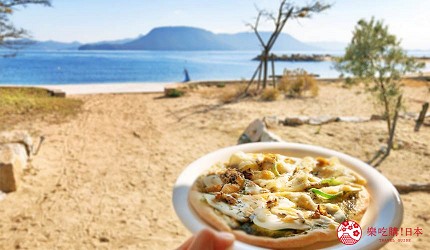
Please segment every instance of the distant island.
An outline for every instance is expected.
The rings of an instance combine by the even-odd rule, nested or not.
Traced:
[[[273,53],[269,55],[269,60],[277,61],[298,62],[317,62],[334,61],[340,57],[332,55],[328,54],[299,54],[301,53],[287,54],[278,55]],[[410,56],[413,58],[418,61],[425,62],[425,63],[430,62],[430,57],[426,56]],[[261,57],[261,55],[258,55],[252,60],[259,61]]]
[[[87,44],[79,47],[79,50],[176,50],[183,51],[206,50],[260,50],[258,41],[254,33],[250,32],[244,32],[233,34],[216,34],[206,30],[192,27],[179,26],[177,27],[163,27],[155,28],[145,35],[128,42],[120,44],[106,43],[100,44]],[[304,43],[285,33],[280,36],[274,50],[321,50],[320,48]],[[268,39],[270,32],[262,32],[263,39]]]
[[[277,55],[273,53],[269,55],[269,60],[279,61],[300,62],[317,62],[328,61],[332,61],[336,58],[334,56],[327,54],[314,54],[310,55],[306,54],[298,54],[300,53],[293,54],[287,55],[289,54]],[[255,60],[260,60],[261,56],[262,55],[259,55],[252,59]]]
[[[198,51],[202,50],[237,51],[259,51],[261,48],[257,38],[253,32],[243,32],[232,34],[227,34],[223,33],[217,34],[207,30],[200,28],[181,26],[158,27],[153,29],[145,35],[140,35],[135,38],[130,38],[111,41],[102,41],[94,43],[83,44],[77,41],[73,42],[43,41],[25,40],[30,43],[26,49],[35,50],[144,50],[155,51],[159,50],[174,51]],[[282,33],[273,49],[275,51],[324,51],[343,50],[346,44],[335,42],[303,42],[286,33]],[[261,32],[262,40],[267,40],[271,33],[269,32]]]

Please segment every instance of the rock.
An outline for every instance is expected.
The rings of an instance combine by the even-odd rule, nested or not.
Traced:
[[[416,120],[418,118],[418,114],[413,112],[405,112],[400,114],[399,113],[399,117],[406,119],[412,120]]]
[[[404,148],[405,147],[405,143],[403,141],[399,140],[395,140],[393,143],[392,148],[394,150],[399,150]]]
[[[62,91],[64,90],[58,89],[49,89],[48,92],[49,92],[51,96],[55,97],[59,97],[64,98],[66,97],[66,92]]]
[[[358,117],[354,117],[342,116],[344,117],[340,116],[342,117],[338,117],[338,121],[345,122],[350,122],[354,123],[365,122],[370,121],[370,118]]]
[[[256,119],[249,125],[239,139],[238,144],[246,143],[251,142],[256,142],[260,141],[261,136],[266,127],[264,123],[264,122],[259,119]]]
[[[260,142],[281,142],[283,141],[280,137],[275,134],[271,132],[266,129],[265,128],[260,139]]]
[[[26,168],[28,160],[32,154],[33,148],[33,141],[31,137],[28,132],[24,131],[11,131],[9,132],[4,132],[0,133],[0,190],[6,193],[11,192],[17,190],[22,173],[23,169]]]
[[[237,144],[243,144],[252,142],[250,138],[249,138],[247,134],[243,133],[239,138]]]
[[[337,117],[325,116],[320,116],[318,117],[314,117],[310,118],[309,123],[311,125],[317,125],[326,124],[326,123],[338,121],[338,119]]]
[[[297,117],[288,117],[284,119],[283,124],[286,126],[299,126],[309,122],[310,118],[305,116],[299,116]]]
[[[248,126],[244,132],[240,137],[238,141],[238,144],[240,144],[252,142],[266,142],[281,141],[283,140],[276,135],[267,130],[265,123],[261,120],[260,119],[256,119]]]
[[[4,200],[6,198],[6,194],[1,191],[0,192],[0,201]]]
[[[267,116],[263,118],[263,121],[268,129],[269,128],[275,127],[279,124],[279,120],[277,116]]]
[[[28,157],[27,150],[24,144],[20,143],[10,143],[6,144],[0,145],[0,191],[7,193],[12,192],[17,190],[22,173],[23,169],[27,166]]]
[[[375,114],[371,115],[370,119],[371,121],[378,120],[385,120],[384,116]]]
[[[0,145],[5,144],[14,143],[18,143],[24,145],[28,156],[30,156],[33,150],[33,142],[32,138],[27,131],[6,131],[0,133]]]

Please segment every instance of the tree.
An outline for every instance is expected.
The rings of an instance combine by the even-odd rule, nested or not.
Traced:
[[[16,50],[29,43],[22,40],[22,38],[29,38],[27,31],[21,28],[16,28],[10,20],[10,16],[14,13],[15,7],[20,6],[26,6],[29,4],[39,4],[47,6],[50,6],[50,0],[0,0],[0,48]],[[15,54],[4,54],[1,56],[11,56]]]
[[[382,106],[384,111],[384,117],[386,121],[388,136],[386,151],[382,160],[388,156],[392,147],[395,131],[395,125],[397,118],[397,114],[401,105],[401,94],[402,96],[401,83],[402,77],[407,73],[417,72],[425,64],[416,62],[413,58],[408,56],[404,50],[400,47],[400,42],[395,35],[390,34],[386,25],[381,21],[377,21],[373,18],[368,22],[363,19],[359,20],[355,28],[351,42],[347,47],[344,56],[338,59],[335,64],[335,68],[342,73],[352,74],[353,78],[352,84],[359,80],[365,83],[369,90],[374,93],[377,100]]]
[[[286,24],[289,19],[306,18],[311,17],[312,13],[319,13],[331,7],[331,5],[325,4],[317,1],[305,6],[297,6],[286,0],[281,0],[278,10],[276,14],[263,10],[259,10],[254,24],[248,24],[254,32],[262,48],[261,56],[259,56],[260,62],[245,91],[246,93],[250,87],[258,73],[258,83],[257,88],[260,88],[261,77],[262,75],[262,89],[266,88],[267,84],[268,70],[268,64],[270,52]],[[274,29],[268,40],[264,41],[258,29],[261,18],[266,18],[274,23]],[[272,60],[272,74],[274,80],[274,66]]]

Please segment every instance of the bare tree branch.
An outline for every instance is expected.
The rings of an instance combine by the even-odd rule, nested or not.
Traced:
[[[260,43],[263,48],[265,47],[265,44],[257,29],[260,21],[260,19],[263,14],[263,13],[261,10],[258,14],[254,25],[250,24],[247,25],[250,26],[253,30],[258,39]]]
[[[11,7],[20,5],[35,4],[41,4],[47,6],[51,6],[50,0],[7,0],[5,1],[1,1],[0,3],[0,7],[2,6],[10,8]]]
[[[21,49],[31,43],[28,41],[21,38],[28,38],[29,36],[25,29],[16,28],[10,20],[10,16],[13,14],[15,7],[21,6],[25,6],[29,4],[37,4],[41,5],[50,6],[51,5],[50,0],[0,0],[0,47],[6,48],[9,51],[0,55],[4,57],[10,57],[15,55],[17,50]]]
[[[258,72],[259,78],[258,85],[259,87],[261,73],[263,73],[262,85],[263,89],[266,87],[268,74],[268,64],[269,56],[270,52],[279,36],[284,28],[288,20],[292,18],[310,18],[312,13],[318,13],[323,11],[331,7],[331,5],[320,3],[319,1],[315,1],[311,4],[301,7],[296,6],[287,0],[282,0],[277,10],[277,14],[276,16],[272,13],[267,11],[258,9],[258,13],[255,24],[248,24],[252,29],[256,35],[263,49],[260,56],[260,63],[251,80],[249,86],[253,81]],[[258,28],[262,17],[266,17],[268,20],[272,20],[274,25],[274,29],[269,38],[265,43],[259,32]],[[271,67],[274,67],[273,63]]]

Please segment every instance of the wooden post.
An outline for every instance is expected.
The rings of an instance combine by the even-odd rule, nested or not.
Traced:
[[[256,70],[255,71],[245,90],[243,94],[245,95],[248,94],[248,91],[255,78],[256,77],[258,72],[260,72],[262,64],[261,60],[260,63]]]
[[[392,125],[390,129],[389,138],[387,144],[387,149],[382,156],[377,162],[373,164],[373,167],[376,168],[389,156],[391,151],[394,139],[396,126],[399,116],[398,118],[398,114],[401,106],[402,95],[400,95],[397,101],[395,112]],[[389,117],[386,119],[390,119]]]
[[[429,107],[429,103],[427,102],[423,104],[422,109],[416,122],[416,124],[414,130],[416,132],[418,132],[420,128],[424,121],[425,117],[426,114]]]
[[[264,61],[262,59],[261,61],[261,66],[259,71],[258,74],[257,90],[261,89],[260,88],[261,82],[261,77],[264,65]]]
[[[274,54],[272,57],[271,63],[272,69],[272,73],[273,87],[276,88],[276,84],[275,73],[274,58]]]

